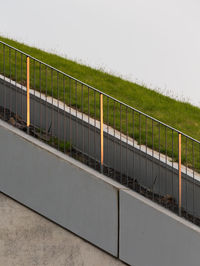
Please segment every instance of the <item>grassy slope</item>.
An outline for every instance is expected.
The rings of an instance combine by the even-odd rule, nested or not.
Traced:
[[[84,82],[149,115],[199,140],[200,126],[199,118],[200,116],[200,109],[189,104],[172,99],[147,88],[101,71],[97,70],[91,68],[53,54],[42,51],[36,48],[31,47],[12,40],[0,37],[1,40],[62,71]],[[109,100],[109,110],[107,107],[107,100],[104,96],[104,122],[129,135],[134,137],[140,144],[144,144],[171,157],[174,161],[178,161],[178,135],[156,123],[153,126],[153,138],[152,135],[152,121],[135,113],[133,118],[133,113],[129,108],[126,115],[126,108],[122,107],[121,117],[120,114],[120,106]],[[84,88],[74,82],[69,83],[69,79],[65,77],[65,91],[63,85],[63,77],[61,74],[58,80],[56,71],[52,74],[50,70],[42,66],[40,71],[40,64],[36,63],[34,71],[34,64],[31,60],[31,87],[59,99],[69,105],[72,105],[84,112],[98,119],[99,115],[99,108],[98,95],[95,96],[96,102],[94,99],[94,92],[90,89],[88,98],[88,88],[84,86]],[[4,65],[2,44],[0,47],[0,72],[23,84],[26,84],[26,58],[23,59],[23,74],[21,77],[21,58],[19,53],[15,59],[15,54],[13,51],[9,56],[9,49],[5,49],[5,65]],[[200,172],[200,149],[199,144],[193,142],[182,138],[182,163]],[[33,80],[34,72],[36,77],[35,82]],[[17,71],[15,74],[15,63]],[[88,99],[90,104],[88,110]],[[126,117],[128,122],[126,123]]]
[[[165,96],[147,88],[111,75],[98,70],[93,69],[87,66],[82,65],[75,62],[50,53],[45,52],[40,50],[0,36],[0,40],[1,40],[25,52],[48,64],[53,66],[74,77],[128,104],[170,125],[199,140],[200,132],[200,109],[191,105],[191,104],[180,102]]]

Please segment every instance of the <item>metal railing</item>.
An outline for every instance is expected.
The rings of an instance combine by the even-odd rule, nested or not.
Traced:
[[[63,152],[77,159],[149,198],[159,203],[196,224],[200,224],[200,174],[200,142],[154,118],[76,79],[5,43],[0,40],[0,85],[0,117]]]

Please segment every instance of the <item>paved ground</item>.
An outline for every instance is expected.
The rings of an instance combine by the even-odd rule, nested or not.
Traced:
[[[45,265],[52,266],[103,266],[121,266],[125,264],[117,260],[93,246],[66,230],[58,226],[11,199],[0,193],[0,266],[33,266],[37,265],[41,266]]]

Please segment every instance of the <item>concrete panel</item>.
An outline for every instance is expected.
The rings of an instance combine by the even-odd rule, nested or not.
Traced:
[[[200,229],[194,225],[182,219],[152,202],[133,192],[120,190],[120,233],[119,258],[127,263],[131,265],[138,266],[199,266],[200,264]]]
[[[46,146],[46,150],[35,145],[36,140],[14,128],[16,134],[0,126],[0,167],[1,171],[0,178],[0,191],[1,191],[38,212],[99,247],[117,257],[118,239],[118,188],[113,183],[105,182],[104,179],[96,175],[86,167],[80,168],[72,164],[73,159],[67,161],[68,156],[59,157],[60,152],[53,153],[47,152],[48,146],[44,144]],[[28,137],[30,141],[24,140],[23,135]],[[49,147],[50,151],[54,149]]]
[[[55,224],[6,196],[0,193],[0,265],[3,266],[50,266],[109,266],[123,266],[125,264],[112,256],[106,253],[68,231]]]

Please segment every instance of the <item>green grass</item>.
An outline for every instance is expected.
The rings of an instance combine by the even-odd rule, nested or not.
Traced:
[[[163,95],[157,92],[142,86],[104,72],[78,63],[60,56],[43,51],[0,36],[0,40],[5,42],[18,49],[90,85],[137,109],[179,130],[200,141],[200,109],[188,103],[184,103]],[[154,122],[153,127],[154,136],[152,139],[152,121],[137,113],[118,104],[111,100],[104,97],[104,122],[132,136],[141,144],[146,144],[150,147],[172,157],[175,162],[178,158],[178,135],[160,125]],[[31,87],[65,102],[67,104],[76,107],[91,116],[99,119],[99,95],[85,86],[83,86],[51,70],[38,63],[34,63],[32,59],[30,62],[31,68]],[[3,45],[0,44],[0,73],[5,73],[5,75],[23,84],[26,84],[26,60],[25,56],[21,58],[20,54],[12,51],[9,55],[9,49],[5,47],[5,67],[3,64],[4,60],[3,55]],[[200,149],[199,145],[188,140],[186,145],[186,139],[182,136],[182,163],[186,164],[190,167],[193,166],[195,170],[200,170]],[[22,61],[22,72],[21,69],[21,59]],[[121,110],[121,120],[120,117],[120,108]],[[15,72],[15,65],[17,66]]]

